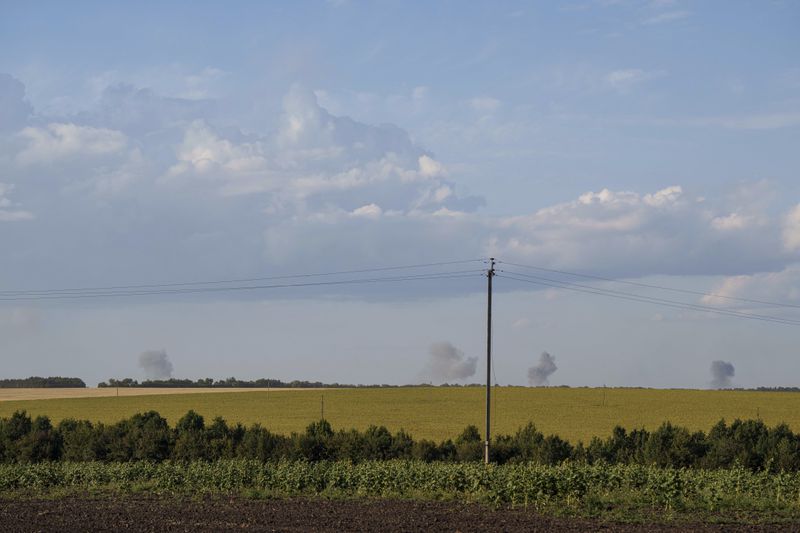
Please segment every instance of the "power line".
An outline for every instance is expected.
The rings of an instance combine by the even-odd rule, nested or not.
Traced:
[[[103,298],[118,297],[143,296],[166,294],[188,294],[277,289],[286,288],[345,285],[372,283],[435,280],[459,279],[473,277],[483,270],[469,270],[462,271],[423,274],[386,278],[365,278],[346,280],[278,284],[268,285],[256,285],[221,287],[198,287],[177,289],[163,289],[132,291],[97,292],[65,294],[53,294],[22,296],[0,297],[0,301],[60,300],[69,299]]]
[[[347,270],[327,272],[261,277],[230,279],[190,282],[182,282],[151,284],[138,284],[92,287],[62,288],[44,289],[10,290],[0,291],[1,296],[47,295],[53,293],[75,293],[137,289],[157,289],[175,287],[185,287],[199,285],[211,285],[233,283],[246,283],[260,281],[268,281],[286,279],[294,279],[377,272],[435,267],[485,261],[485,259],[470,259],[465,260],[382,267],[352,270]]]
[[[685,310],[692,310],[719,314],[725,316],[777,323],[788,325],[800,326],[800,321],[791,320],[772,316],[752,314],[703,306],[682,302],[615,291],[586,286],[577,284],[544,278],[536,278],[540,280],[525,279],[498,274],[498,277],[539,285],[563,289],[626,300],[657,305]],[[512,274],[526,276],[515,272],[508,272]],[[534,278],[532,275],[527,277]]]
[[[665,299],[653,296],[641,295],[597,287],[588,286],[565,281],[514,272],[509,272],[515,275],[547,282],[561,284],[608,293],[645,299],[652,300],[656,302],[688,306],[696,310],[709,311],[717,312],[718,311],[733,315],[741,316],[749,318],[755,317],[772,320],[778,320],[790,322],[797,322],[795,320],[771,316],[726,309],[721,309],[703,305]],[[796,323],[800,326],[800,320]]]
[[[795,308],[800,308],[800,305],[787,303],[737,297],[699,291],[666,286],[605,277],[601,276],[572,272],[568,271],[502,261],[497,262],[521,268],[527,268],[529,269],[578,277],[624,284],[641,287],[709,297],[780,307]]]

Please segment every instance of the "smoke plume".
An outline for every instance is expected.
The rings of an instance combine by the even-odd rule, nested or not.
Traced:
[[[541,353],[539,363],[533,366],[528,369],[528,380],[531,385],[536,386],[547,385],[549,376],[553,374],[558,369],[554,361],[554,357],[545,351]]]
[[[712,362],[710,370],[712,375],[711,387],[719,389],[724,388],[729,388],[731,385],[731,379],[735,374],[735,370],[734,365],[729,362],[718,360]]]
[[[463,352],[448,342],[436,342],[430,345],[429,351],[430,359],[426,369],[426,374],[435,380],[439,381],[462,380],[474,375],[476,371],[477,357],[473,357],[465,358]]]
[[[151,350],[140,353],[138,363],[144,371],[146,379],[153,380],[164,379],[168,379],[172,377],[173,367],[165,350]]]

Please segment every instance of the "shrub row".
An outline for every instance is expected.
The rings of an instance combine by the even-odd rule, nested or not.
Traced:
[[[347,460],[354,462],[395,459],[456,462],[481,461],[483,454],[483,439],[475,426],[469,426],[454,440],[435,442],[424,439],[416,440],[403,430],[393,433],[381,426],[372,426],[363,431],[353,429],[334,431],[326,420],[310,424],[302,434],[278,435],[257,424],[247,427],[240,425],[230,426],[220,417],[207,424],[201,415],[190,410],[173,428],[156,412],[151,410],[113,424],[105,424],[67,419],[54,426],[46,416],[33,419],[22,411],[0,421],[0,463],[31,463],[47,461],[93,461],[116,462],[139,461],[245,459],[264,461],[294,460],[323,461]],[[653,432],[641,429],[630,431],[617,427],[607,439],[593,438],[587,446],[580,442],[575,446],[555,435],[545,436],[530,423],[513,434],[494,436],[491,449],[493,461],[499,463],[529,463],[556,465],[566,461],[587,463],[652,465],[662,467],[717,469],[738,465],[753,471],[800,472],[800,437],[783,424],[770,429],[760,420],[736,421],[731,424],[720,421],[708,433],[694,432],[666,423]]]

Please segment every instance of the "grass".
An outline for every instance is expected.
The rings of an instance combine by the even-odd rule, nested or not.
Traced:
[[[391,430],[406,429],[416,438],[442,439],[455,437],[467,424],[484,425],[484,391],[480,388],[427,388],[345,389],[198,393],[100,398],[74,398],[0,402],[0,416],[7,417],[17,410],[25,410],[32,415],[48,415],[55,423],[65,418],[88,419],[94,421],[113,422],[145,410],[157,410],[173,424],[191,408],[209,419],[220,415],[230,422],[259,423],[276,432],[286,434],[304,429],[307,424],[320,418],[323,398],[325,418],[336,428],[365,428],[371,424],[385,425]],[[800,431],[800,393],[636,389],[499,387],[493,391],[493,432],[511,433],[531,420],[546,434],[554,433],[573,442],[587,441],[593,436],[608,436],[615,425],[631,428],[655,429],[666,420],[693,430],[707,430],[720,419],[752,419],[758,416],[770,426],[784,421],[795,431]]]

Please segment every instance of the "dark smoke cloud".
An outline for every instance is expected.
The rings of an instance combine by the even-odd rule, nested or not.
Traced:
[[[146,379],[167,379],[172,378],[173,366],[168,357],[166,351],[162,350],[146,351],[139,355],[138,365],[144,370]]]
[[[474,375],[476,371],[477,361],[477,357],[473,357],[465,358],[463,352],[448,342],[436,342],[431,345],[429,349],[430,360],[426,368],[425,374],[435,380],[440,381],[462,380]]]
[[[547,385],[549,376],[553,374],[558,369],[554,361],[554,357],[545,351],[541,353],[539,363],[533,366],[528,369],[528,379],[530,384],[536,386]]]
[[[735,374],[735,369],[732,363],[719,360],[712,362],[710,370],[712,375],[711,387],[719,389],[731,387],[731,379]]]

